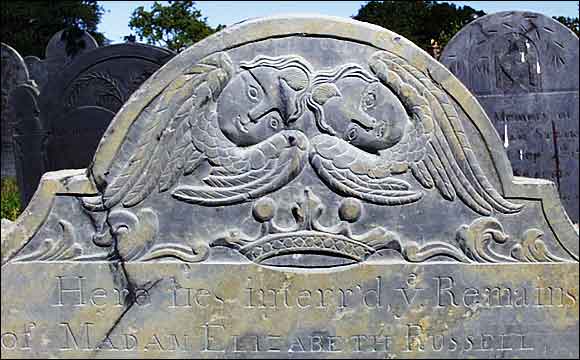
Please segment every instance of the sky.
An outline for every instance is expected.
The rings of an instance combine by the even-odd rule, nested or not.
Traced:
[[[196,6],[207,19],[209,25],[215,27],[220,24],[228,26],[248,18],[262,17],[271,15],[287,13],[310,13],[343,17],[350,17],[356,14],[360,8],[367,1],[197,1]],[[538,12],[550,16],[557,16],[578,17],[577,1],[446,1],[461,6],[468,5],[475,9],[484,11],[488,13],[511,10],[525,10]],[[139,6],[150,8],[154,1],[98,1],[104,8],[105,12],[99,25],[98,30],[104,33],[106,37],[114,43],[123,42],[123,37],[131,33],[128,23],[133,10]]]

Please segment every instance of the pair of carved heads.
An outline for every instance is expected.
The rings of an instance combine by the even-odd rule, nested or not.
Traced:
[[[233,76],[220,95],[218,102],[218,118],[221,130],[229,140],[238,145],[245,146],[256,144],[283,129],[292,128],[295,123],[310,116],[320,131],[341,138],[359,148],[374,153],[392,146],[398,142],[403,135],[407,121],[407,116],[403,106],[393,93],[372,74],[357,64],[347,64],[327,70],[314,71],[309,63],[300,56],[291,55],[276,57],[260,56],[250,61],[240,62],[241,71]]]

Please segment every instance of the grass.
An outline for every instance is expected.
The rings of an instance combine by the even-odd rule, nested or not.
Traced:
[[[11,177],[7,177],[1,179],[1,218],[5,218],[11,220],[15,220],[19,215],[22,212],[20,200],[20,195],[18,189],[17,183],[15,178]]]

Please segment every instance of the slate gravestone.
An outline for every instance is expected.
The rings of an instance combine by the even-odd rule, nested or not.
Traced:
[[[1,69],[1,137],[2,141],[1,170],[2,178],[7,177],[15,177],[16,175],[14,156],[14,150],[12,140],[13,129],[15,120],[14,115],[14,110],[9,101],[10,92],[18,85],[28,80],[28,74],[25,63],[20,55],[15,49],[1,42],[0,47]]]
[[[49,75],[60,75],[60,70],[75,60],[75,58],[86,52],[99,47],[96,41],[88,32],[82,32],[78,38],[74,40],[75,48],[75,52],[67,51],[67,44],[65,30],[63,29],[54,34],[49,41],[45,50],[45,59],[42,60],[35,56],[26,56],[24,59],[31,77],[41,89],[49,80]]]
[[[49,170],[87,167],[105,130],[117,112],[133,92],[150,76],[175,54],[170,50],[143,44],[118,44],[96,49],[81,55],[58,76],[53,78],[50,84],[51,90],[44,93],[40,101],[41,119],[50,132],[47,151]]]
[[[145,80],[175,54],[169,50],[142,44],[118,44],[94,49],[79,55],[56,73],[49,73],[50,80],[41,88],[38,103],[40,115],[40,123],[45,132],[42,152],[46,154],[43,166],[46,171],[73,168],[84,168],[88,166],[100,139],[115,114],[129,97]],[[22,186],[30,190],[23,192],[23,203],[27,204],[36,189],[42,172],[36,172],[33,177],[25,178]],[[63,58],[63,54],[55,44],[47,46],[47,57]],[[31,147],[23,151],[27,156],[38,154],[38,149]]]
[[[46,171],[47,158],[46,155],[46,147],[48,136],[46,129],[40,121],[40,112],[38,104],[39,92],[38,87],[33,83],[26,83],[19,85],[12,90],[9,102],[14,110],[15,117],[16,121],[14,129],[13,139],[15,158],[18,187],[20,196],[21,208],[25,208],[35,191],[42,176]]]
[[[347,19],[303,15],[249,20],[230,27],[181,52],[147,80],[125,103],[105,132],[89,168],[46,173],[28,210],[2,238],[2,357],[244,358],[539,357],[579,357],[578,328],[578,233],[565,214],[552,182],[538,179],[514,179],[502,143],[485,113],[475,99],[447,69],[411,42],[383,28]]]
[[[462,29],[447,45],[440,60],[445,65],[472,91],[486,111],[503,141],[516,176],[544,178],[554,181],[559,189],[559,194],[572,221],[579,222],[579,74],[578,70],[579,54],[579,41],[573,32],[560,23],[544,15],[528,12],[501,12],[479,18]]]

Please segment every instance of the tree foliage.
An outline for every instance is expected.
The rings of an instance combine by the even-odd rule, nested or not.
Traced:
[[[103,34],[96,30],[103,13],[103,8],[97,4],[97,1],[89,0],[79,0],[75,1],[68,0],[64,1],[1,1],[1,41],[15,48],[22,56],[33,55],[44,58],[44,50],[50,39],[56,32],[64,29],[63,38],[67,43],[67,52],[72,55],[84,45],[76,41],[81,35],[84,30],[90,33],[101,46],[106,40]]]
[[[578,36],[580,37],[580,22],[578,17],[573,18],[569,17],[557,16],[559,17],[552,17],[567,27],[571,30]]]
[[[579,13],[579,17],[566,17],[562,16],[552,17],[573,31],[576,35],[580,37],[580,2],[577,3]]]
[[[378,25],[393,31],[405,37],[426,50],[431,46],[431,40],[435,40],[440,47],[444,47],[451,37],[464,26],[476,18],[485,15],[485,12],[476,10],[468,6],[459,7],[454,4],[444,3],[439,3],[435,1],[369,1],[359,9],[358,14],[354,16],[354,19]]]
[[[142,6],[135,9],[129,23],[129,27],[136,32],[140,41],[146,40],[148,44],[163,46],[176,51],[180,51],[217,31],[221,30],[224,27],[220,24],[215,30],[207,24],[207,18],[202,18],[201,11],[196,8],[194,1],[169,1],[167,6],[156,1],[149,12]],[[124,38],[129,41],[133,35],[130,35]]]

